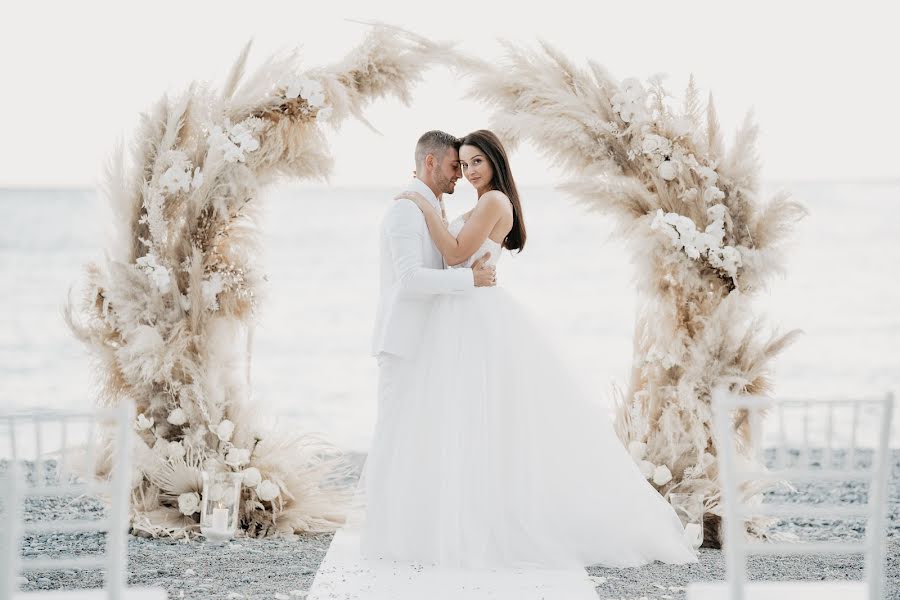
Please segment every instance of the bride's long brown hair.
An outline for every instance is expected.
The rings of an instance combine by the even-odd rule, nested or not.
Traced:
[[[503,242],[503,247],[521,252],[526,240],[526,231],[518,191],[510,169],[506,152],[498,137],[491,131],[482,129],[472,132],[461,139],[461,145],[469,145],[478,148],[487,158],[490,162],[493,170],[493,177],[490,184],[491,188],[503,192],[509,199],[513,208],[513,226]]]

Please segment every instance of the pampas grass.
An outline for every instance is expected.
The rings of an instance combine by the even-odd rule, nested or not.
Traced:
[[[640,306],[635,329],[633,366],[628,390],[617,390],[616,432],[659,492],[699,493],[705,497],[707,544],[716,545],[721,541],[718,473],[711,421],[710,391],[721,384],[734,391],[765,395],[773,392],[769,364],[799,333],[767,333],[761,319],[751,314],[750,300],[783,265],[783,243],[806,209],[783,193],[764,203],[759,190],[759,161],[755,147],[758,128],[749,114],[729,149],[725,145],[711,95],[704,106],[692,77],[680,105],[671,97],[658,76],[645,83],[630,78],[620,82],[594,61],[581,69],[546,43],[537,51],[508,44],[505,62],[475,68],[471,95],[493,108],[492,127],[508,145],[526,139],[574,177],[561,187],[589,209],[613,216],[634,257]],[[747,429],[736,422],[735,432],[742,448],[749,448]],[[748,532],[763,535],[765,522],[748,523]],[[745,493],[752,496],[761,490],[748,488]]]
[[[254,260],[259,242],[259,189],[282,176],[325,180],[332,166],[323,127],[336,126],[351,116],[363,120],[363,109],[374,99],[390,95],[407,102],[411,88],[431,60],[448,49],[397,29],[374,25],[361,45],[334,66],[304,70],[295,52],[274,56],[248,76],[249,43],[241,52],[220,89],[197,82],[175,98],[163,97],[144,114],[129,152],[119,147],[108,166],[102,190],[113,210],[113,229],[103,262],[86,265],[82,296],[71,294],[64,314],[69,327],[91,352],[97,374],[98,402],[104,406],[133,401],[138,409],[132,513],[132,530],[147,535],[190,536],[198,532],[198,515],[179,512],[179,495],[201,492],[202,469],[245,471],[255,469],[267,484],[266,498],[277,485],[277,497],[262,501],[253,485],[243,485],[240,518],[242,528],[251,535],[331,530],[341,524],[352,491],[341,485],[351,469],[341,454],[323,440],[261,425],[255,414],[249,380],[250,342],[262,275]]]

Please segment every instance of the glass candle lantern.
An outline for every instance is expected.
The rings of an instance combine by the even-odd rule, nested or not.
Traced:
[[[703,544],[703,523],[704,509],[703,496],[699,494],[671,493],[668,496],[669,501],[679,518],[684,528],[684,534],[686,539],[690,542],[694,549],[698,549]]]
[[[223,541],[232,539],[237,529],[239,518],[242,477],[240,473],[204,470],[202,473],[203,485],[201,503],[201,519],[200,524],[201,532],[206,539],[217,541]]]

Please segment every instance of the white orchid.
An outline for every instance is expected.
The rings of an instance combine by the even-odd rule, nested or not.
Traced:
[[[300,97],[306,100],[309,105],[315,108],[320,108],[324,106],[325,100],[325,96],[324,89],[319,81],[308,79],[295,79],[288,84],[285,91],[285,98],[290,99]]]
[[[242,471],[243,478],[243,482],[244,486],[249,487],[256,487],[262,480],[260,471],[255,467],[250,467]]]
[[[249,462],[250,452],[248,449],[232,448],[227,453],[225,459],[225,463],[229,466],[236,468]]]
[[[226,442],[230,440],[233,434],[235,427],[234,423],[227,419],[223,419],[216,428],[215,432],[217,436],[221,441]]]
[[[635,461],[639,461],[643,460],[646,454],[647,444],[638,440],[631,440],[628,445],[628,450],[631,456]]]
[[[183,515],[190,516],[199,511],[200,507],[200,496],[195,492],[181,493],[178,498],[178,506],[179,510]]]
[[[256,493],[260,500],[265,501],[271,501],[280,495],[280,489],[277,484],[269,480],[262,480],[256,487]]]
[[[643,476],[648,479],[653,475],[656,465],[650,461],[644,460],[639,461],[639,469]]]
[[[165,294],[169,293],[171,289],[171,275],[167,267],[159,263],[158,257],[152,252],[148,252],[148,254],[135,260],[137,267],[146,274],[160,293]]]
[[[716,202],[725,198],[725,193],[714,185],[709,185],[704,189],[703,196],[704,201],[708,203],[711,202]]]
[[[163,190],[169,194],[174,194],[189,189],[192,182],[192,177],[189,170],[185,170],[184,165],[173,165],[166,170],[164,174],[160,177],[159,183]]]
[[[214,311],[219,309],[217,297],[224,289],[224,276],[219,272],[211,272],[209,277],[204,279],[201,283],[201,293],[206,307]]]
[[[173,425],[178,426],[184,425],[187,421],[187,416],[183,409],[179,408],[174,408],[169,414],[167,418],[168,422]]]
[[[179,459],[184,458],[186,454],[186,450],[180,441],[172,441],[168,443],[166,451],[169,458],[175,459]]]
[[[224,127],[217,125],[211,127],[208,140],[210,148],[214,148],[222,152],[224,159],[231,163],[245,161],[245,153],[254,151],[259,148],[259,140],[253,136],[263,127],[263,121],[255,117],[250,117],[232,126],[229,119],[225,120]]]
[[[135,425],[138,430],[145,430],[150,429],[154,425],[154,421],[145,416],[143,413],[140,413],[136,419]]]
[[[652,480],[655,485],[660,486],[664,485],[672,480],[672,475],[669,469],[666,465],[659,465],[653,470]]]
[[[670,181],[676,178],[678,173],[678,168],[676,163],[670,160],[666,160],[661,162],[658,168],[658,173],[663,180]]]

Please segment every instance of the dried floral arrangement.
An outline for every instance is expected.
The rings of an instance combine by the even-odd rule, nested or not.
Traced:
[[[260,189],[282,176],[325,179],[332,165],[324,132],[325,124],[335,127],[350,116],[365,121],[361,111],[371,100],[391,95],[408,104],[411,88],[434,57],[445,54],[448,48],[396,29],[375,25],[360,45],[334,66],[303,70],[297,52],[272,57],[247,78],[244,73],[251,44],[246,45],[221,89],[195,82],[178,99],[162,98],[143,117],[129,155],[120,147],[108,169],[103,191],[114,212],[114,234],[104,261],[87,265],[83,296],[69,301],[64,313],[71,330],[88,347],[97,368],[100,405],[135,402],[137,414],[132,499],[132,530],[143,535],[188,537],[198,532],[202,469],[243,472],[239,523],[247,535],[332,530],[343,522],[351,491],[343,484],[349,466],[336,449],[319,437],[264,425],[252,400],[249,378],[252,325],[259,308],[261,270],[254,262],[260,233],[258,226]],[[109,457],[97,467],[102,474]]]
[[[561,187],[588,208],[614,217],[634,259],[639,300],[631,379],[626,391],[617,390],[616,429],[647,478],[662,493],[702,493],[705,505],[705,545],[718,545],[721,541],[718,474],[711,419],[710,392],[715,386],[727,386],[733,391],[764,395],[772,391],[771,360],[789,345],[799,332],[768,332],[749,302],[772,275],[783,271],[783,243],[806,210],[783,192],[764,202],[760,190],[760,166],[755,145],[759,131],[749,114],[730,148],[725,148],[711,93],[704,107],[693,76],[680,103],[668,93],[659,75],[645,82],[632,78],[619,82],[595,61],[580,69],[546,43],[538,52],[508,44],[505,62],[469,65],[475,75],[470,94],[493,108],[492,128],[511,146],[526,139],[574,177]],[[749,449],[748,428],[739,418],[734,425],[735,434],[745,450]],[[748,534],[765,535],[767,521],[748,522]],[[744,490],[751,498],[763,489],[757,486]]]

